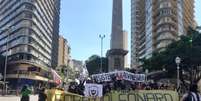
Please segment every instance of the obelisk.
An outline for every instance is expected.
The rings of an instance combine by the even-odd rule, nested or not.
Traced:
[[[122,5],[122,0],[113,0],[113,4],[112,19],[112,29],[110,45],[110,50],[107,51],[107,55],[109,62],[109,71],[118,70],[123,70],[124,68],[124,56],[129,52],[126,50],[124,50],[123,33],[123,14],[122,9],[123,11],[122,7],[123,3]]]

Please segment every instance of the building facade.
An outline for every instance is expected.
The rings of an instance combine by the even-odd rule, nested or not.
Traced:
[[[72,67],[73,71],[77,74],[75,74],[77,78],[80,78],[78,79],[82,80],[86,79],[89,75],[87,68],[83,61],[78,60],[74,59],[72,59],[71,62],[71,66],[69,67]]]
[[[77,72],[82,72],[84,68],[83,69],[84,65],[83,62],[79,60],[72,59],[71,62],[72,60],[72,68]]]
[[[155,51],[160,51],[164,50],[164,48],[172,42],[179,39],[179,36],[188,34],[187,33],[188,26],[195,27],[194,14],[194,0],[131,0],[131,67],[135,68],[139,66],[140,65],[140,61],[139,60],[143,58],[147,58],[151,57],[152,53]]]
[[[145,55],[146,51],[145,49],[146,45],[145,41],[146,36],[145,29],[145,0],[131,0],[131,68],[136,67],[138,66],[138,62],[140,57]]]
[[[59,42],[58,55],[58,67],[64,65],[66,66],[69,65],[70,59],[70,47],[68,42],[64,37],[60,36],[59,38]]]
[[[0,30],[4,30],[0,34],[0,54],[8,57],[7,79],[16,79],[11,81],[16,82],[15,80],[20,78],[23,83],[23,79],[28,80],[34,80],[48,81],[47,76],[48,68],[55,68],[55,64],[57,66],[58,45],[59,27],[60,4],[60,0],[0,0]],[[9,28],[7,31],[3,29]],[[33,83],[32,81],[29,82]]]
[[[123,48],[124,50],[128,50],[128,32],[127,31],[123,31]],[[124,58],[124,66],[125,68],[129,68],[130,67],[128,63],[128,54],[126,54]]]

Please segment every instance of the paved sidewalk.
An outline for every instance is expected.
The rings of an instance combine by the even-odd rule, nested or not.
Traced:
[[[0,101],[20,101],[20,97],[16,96],[0,96]]]
[[[20,101],[20,96],[11,96],[7,95],[9,96],[0,96],[0,101]],[[30,97],[30,101],[38,101],[38,95],[31,95]]]

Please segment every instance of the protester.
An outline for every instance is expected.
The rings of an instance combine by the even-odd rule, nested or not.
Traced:
[[[85,81],[80,81],[80,83],[76,88],[78,92],[79,95],[84,95],[84,91],[85,89],[84,85]]]
[[[68,92],[75,93],[76,93],[76,89],[77,83],[75,82],[71,82],[69,86]]]
[[[189,91],[185,94],[183,95],[185,96],[183,96],[181,101],[201,101],[201,96],[199,92],[198,93],[198,88],[197,84],[192,84],[190,87]]]
[[[45,88],[42,88],[39,93],[39,100],[37,101],[46,101],[47,97],[47,95],[45,93]]]
[[[114,75],[110,75],[111,81],[103,81],[101,82],[95,79],[86,80],[86,82],[86,83],[101,84],[103,85],[103,95],[104,95],[112,91],[122,91],[139,90],[167,90],[169,89],[174,90],[174,86],[167,83],[159,83],[161,82],[157,83],[156,81],[144,82],[139,82],[129,81],[122,79],[118,78]],[[80,81],[80,84],[79,84],[76,82],[71,82],[69,86],[68,92],[75,93],[80,95],[84,95],[84,83],[85,81]]]
[[[31,90],[29,90],[27,85],[23,86],[23,87],[21,91],[21,92],[22,98],[21,96],[21,101],[29,101],[29,95],[31,94]]]
[[[112,88],[109,83],[105,83],[104,85],[103,83],[103,95],[107,94],[108,93],[112,90]]]

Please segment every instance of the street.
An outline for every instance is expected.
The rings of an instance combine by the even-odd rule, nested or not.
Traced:
[[[20,101],[20,96],[0,96],[0,101]],[[38,101],[38,96],[36,95],[31,95],[30,97],[30,101]]]

